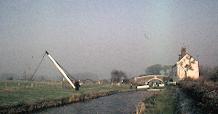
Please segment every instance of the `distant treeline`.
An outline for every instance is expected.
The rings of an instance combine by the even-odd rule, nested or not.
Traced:
[[[21,74],[9,73],[1,73],[0,76],[0,80],[36,80],[40,81],[47,80],[62,80],[62,78],[61,74],[58,74],[54,76],[42,75],[35,75],[32,79],[32,75],[30,74],[28,74],[25,72]],[[75,79],[73,78],[80,80],[90,79],[93,80],[97,80],[99,79],[97,74],[87,72],[83,72],[85,73],[80,73],[67,75],[72,79]]]
[[[30,75],[27,75],[23,74],[25,75],[20,75],[13,73],[3,73],[1,74],[0,75],[0,80],[31,80],[30,77]],[[48,76],[39,75],[37,76],[36,77],[34,80],[49,80]]]
[[[146,74],[149,75],[169,75],[172,65],[168,65],[154,64],[155,65],[148,66],[145,71]]]

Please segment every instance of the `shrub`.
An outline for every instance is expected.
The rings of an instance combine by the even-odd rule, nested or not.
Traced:
[[[205,113],[210,114],[216,114],[214,113],[218,112],[218,86],[213,82],[191,81],[190,81],[184,80],[186,81],[181,81],[179,84],[179,86],[184,93],[188,96],[190,97],[197,102],[197,105],[202,108],[205,112]]]

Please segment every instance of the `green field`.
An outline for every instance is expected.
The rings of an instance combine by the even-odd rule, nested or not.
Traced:
[[[62,86],[61,82],[40,82],[32,81],[34,82],[26,81],[0,81],[0,106],[5,106],[16,105],[25,103],[26,104],[30,104],[39,101],[55,99],[58,99],[66,97],[73,95],[80,95],[90,93],[102,92],[117,91],[125,91],[129,90],[129,85],[125,85],[117,86],[113,85],[113,86],[108,84],[102,85],[92,84],[94,85],[82,85],[80,89],[80,91],[75,91],[74,89],[70,88],[62,88]]]
[[[176,99],[174,95],[172,94],[175,92],[174,88],[167,88],[163,90],[154,94],[155,95],[149,98],[147,98],[144,100],[145,106],[145,110],[146,114],[173,114],[175,110],[176,107],[175,106],[176,101],[175,101]]]

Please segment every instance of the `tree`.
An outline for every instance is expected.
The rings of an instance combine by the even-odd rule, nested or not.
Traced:
[[[164,65],[163,64],[162,69],[164,73],[164,75],[168,76],[172,67],[171,65]]]
[[[122,71],[117,70],[113,70],[111,73],[111,82],[114,83],[118,83],[122,81],[123,80],[127,79],[126,73]]]
[[[3,80],[14,80],[18,79],[19,76],[13,73],[2,73],[0,77],[2,81]]]
[[[11,76],[7,77],[7,80],[11,80],[15,79]]]
[[[159,64],[154,64],[156,65],[152,65],[146,68],[146,74],[149,75],[160,75],[160,71],[162,70],[162,66]]]

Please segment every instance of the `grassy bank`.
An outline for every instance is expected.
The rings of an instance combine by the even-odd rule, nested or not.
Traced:
[[[167,88],[159,92],[155,92],[153,96],[145,99],[143,102],[143,105],[142,103],[140,104],[145,106],[141,107],[144,111],[140,111],[142,112],[138,114],[174,114],[175,108],[175,103],[176,101],[174,93],[175,89],[173,88]]]
[[[19,81],[1,81],[0,84],[0,102],[1,102],[0,106],[0,110],[6,107],[11,107],[25,104],[33,104],[37,102],[44,101],[48,101],[60,99],[65,98],[72,96],[80,96],[87,95],[92,96],[92,94],[109,92],[116,91],[128,91],[130,86],[126,85],[117,86],[107,85],[85,85],[81,86],[80,91],[76,91],[72,89],[64,89],[62,88],[62,84],[59,82],[39,82]]]

